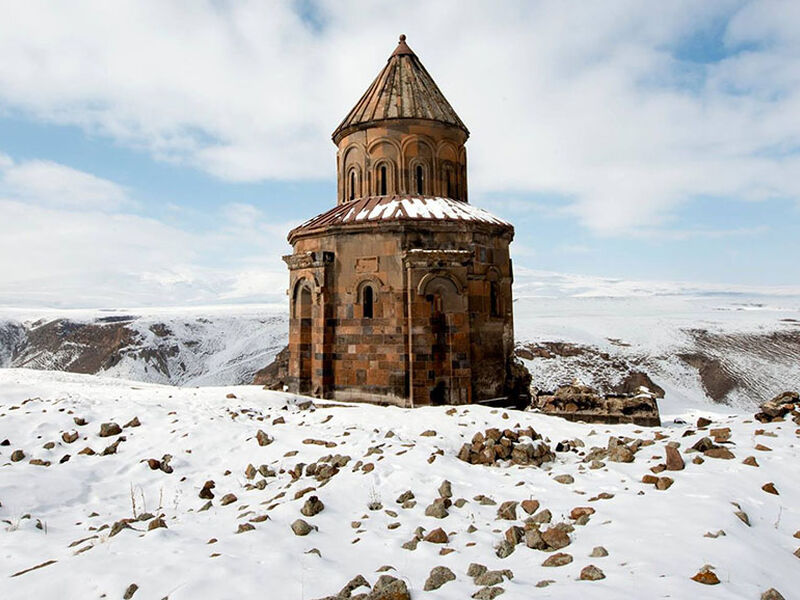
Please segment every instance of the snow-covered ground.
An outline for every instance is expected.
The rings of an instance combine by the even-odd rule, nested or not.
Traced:
[[[748,413],[706,408],[676,413],[662,405],[662,428],[576,424],[539,414],[473,406],[412,409],[355,405],[302,410],[296,397],[251,386],[179,388],[93,376],[18,369],[0,369],[0,443],[0,498],[0,596],[3,600],[121,598],[132,582],[139,587],[133,599],[312,599],[334,594],[358,573],[374,584],[381,566],[392,565],[388,573],[407,582],[412,598],[465,599],[480,589],[466,573],[471,562],[513,571],[513,579],[503,581],[504,598],[754,598],[772,586],[790,600],[800,588],[795,532],[800,529],[800,488],[796,426],[790,422],[762,425]],[[602,468],[590,469],[577,452],[557,452],[555,462],[536,467],[470,465],[455,457],[462,444],[489,427],[516,428],[531,426],[553,445],[562,440],[580,439],[586,447],[606,447],[611,435],[647,440],[630,463],[606,462]],[[474,498],[481,493],[497,501],[535,499],[552,512],[552,522],[569,522],[572,508],[588,506],[596,510],[586,525],[575,525],[565,549],[574,559],[564,567],[541,566],[550,553],[520,545],[506,559],[497,558],[495,549],[509,525],[523,525],[524,512],[518,507],[516,521],[497,520],[497,506],[479,504]],[[674,485],[662,491],[640,481],[652,466],[663,462],[666,443],[679,443],[682,454],[709,431],[694,432],[692,425],[700,415],[713,418],[713,427],[731,427],[731,461],[707,457],[701,465],[690,462],[697,453],[684,454],[686,470],[659,473],[674,478]],[[294,480],[291,469],[336,454],[350,456],[348,463],[325,485],[305,474]],[[444,479],[452,483],[453,501],[462,497],[468,501],[441,520],[424,514]],[[450,538],[447,544],[419,543],[414,551],[402,548],[420,526],[427,533],[441,526]],[[449,567],[457,578],[435,591],[422,591],[431,568],[439,565]],[[126,424],[136,416],[142,425],[124,428],[115,454],[99,454],[121,436],[99,437],[101,423]],[[151,520],[136,521],[112,536],[110,525],[145,512],[163,516],[166,528],[148,529]],[[263,489],[245,489],[263,477],[245,478],[248,464],[274,469]],[[706,587],[689,579],[705,565],[712,565],[721,584]],[[312,493],[326,505],[317,516],[303,517],[299,510]],[[172,474],[150,468],[145,460],[171,454]],[[580,571],[590,563],[603,571],[605,580],[577,581]],[[300,517],[318,528],[303,538],[295,535],[289,525]],[[211,508],[197,495],[208,480],[215,481]],[[402,509],[395,498],[411,489],[418,504]],[[260,428],[275,441],[262,447],[255,438]],[[737,518],[735,501],[749,517],[750,527]],[[589,557],[596,545],[606,548],[608,557]],[[761,487],[772,481],[781,495],[767,494]],[[559,484],[553,476],[572,475],[575,483]],[[77,432],[78,440],[67,444],[61,434]],[[11,453],[20,448],[26,457],[11,463]],[[224,507],[220,499],[231,492],[237,499]],[[50,462],[50,467],[28,463],[31,458]],[[254,529],[237,534],[240,525],[250,523]],[[383,505],[378,511],[367,508],[374,499]],[[296,493],[309,487],[317,488],[295,500]],[[54,562],[16,576],[11,575],[50,561]],[[742,464],[751,455],[761,466]],[[98,454],[79,454],[87,446]],[[691,425],[672,423],[679,416]]]

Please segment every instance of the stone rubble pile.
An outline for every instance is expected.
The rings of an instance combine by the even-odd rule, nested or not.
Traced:
[[[800,394],[794,392],[786,391],[760,405],[760,412],[755,414],[755,419],[763,423],[768,423],[777,420],[784,420],[791,412],[791,418],[795,423],[800,424]]]
[[[503,461],[509,461],[513,464],[539,466],[544,463],[554,460],[555,456],[551,449],[532,428],[514,430],[506,429],[502,431],[496,428],[487,429],[484,433],[479,432],[474,435],[471,443],[465,443],[461,448],[458,454],[460,460],[473,464],[493,465]]]
[[[631,423],[643,426],[661,426],[656,393],[643,386],[635,394],[619,393],[603,395],[591,387],[576,383],[560,387],[554,392],[537,392],[530,406],[544,413],[562,417],[568,420],[610,424]]]

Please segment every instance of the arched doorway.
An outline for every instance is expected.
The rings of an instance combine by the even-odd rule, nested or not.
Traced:
[[[463,299],[454,282],[446,277],[435,277],[429,281],[425,287],[425,298],[430,304],[430,363],[431,367],[428,378],[429,392],[429,400],[432,405],[448,404],[452,402],[451,395],[453,391],[453,367],[454,363],[453,348],[453,333],[455,328],[454,317],[459,313],[463,312]]]
[[[299,338],[298,342],[299,360],[299,373],[298,392],[302,394],[311,392],[312,374],[312,295],[310,287],[306,284],[300,284],[297,289],[295,299],[295,317],[298,323]]]

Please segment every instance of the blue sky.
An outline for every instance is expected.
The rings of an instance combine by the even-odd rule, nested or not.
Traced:
[[[0,25],[0,211],[0,304],[79,306],[271,301],[280,298],[287,278],[281,259],[287,229],[335,204],[335,150],[329,134],[377,74],[402,31],[473,134],[468,144],[471,201],[515,223],[514,263],[524,269],[642,280],[775,286],[800,284],[796,253],[800,197],[800,7],[794,2],[614,2],[573,5],[553,2],[465,3],[307,2],[121,2],[111,11],[98,2],[77,2],[69,8],[46,2],[0,4],[14,18]]]

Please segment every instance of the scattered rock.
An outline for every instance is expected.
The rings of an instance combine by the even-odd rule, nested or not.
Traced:
[[[131,522],[131,519],[121,519],[121,520],[114,522],[111,527],[109,533],[109,537],[112,537],[116,535],[121,531],[130,527],[128,523]]]
[[[498,545],[495,550],[496,557],[503,559],[511,555],[514,551],[515,545],[504,539]]]
[[[691,577],[691,579],[699,583],[706,585],[715,585],[720,583],[720,581],[716,574],[711,570],[711,567],[705,566],[698,573]]]
[[[765,484],[764,484],[761,489],[766,492],[771,494],[778,495],[779,495],[779,493],[774,484],[774,483],[770,482]]]
[[[549,567],[558,567],[566,565],[573,561],[573,557],[569,554],[565,553],[557,552],[548,557],[542,564],[542,566]]]
[[[312,517],[319,513],[324,509],[324,505],[322,501],[316,496],[310,496],[306,501],[301,509],[301,514],[308,517]]]
[[[77,431],[67,432],[62,433],[62,439],[65,443],[70,444],[74,442],[78,439],[79,435]]]
[[[415,497],[412,491],[411,490],[407,490],[407,491],[401,494],[395,501],[399,504],[403,504],[408,501],[414,499]]]
[[[713,422],[709,419],[704,417],[699,417],[697,421],[696,428],[702,428],[707,427]]]
[[[515,525],[508,528],[504,534],[505,539],[510,543],[514,545],[518,544],[524,539],[525,535],[525,530],[521,527]]]
[[[711,429],[709,432],[715,443],[720,443],[729,441],[731,436],[731,430],[729,426],[724,428],[719,428]]]
[[[711,449],[715,448],[719,448],[719,446],[715,445],[712,440],[708,437],[702,437],[692,446],[692,450],[700,452],[705,452]]]
[[[487,571],[487,567],[481,564],[477,563],[471,563],[468,568],[467,572],[467,576],[474,578],[478,577]]]
[[[748,515],[743,511],[742,510],[738,510],[733,513],[742,521],[742,522],[748,526],[750,526],[750,523]]]
[[[138,427],[141,426],[141,422],[139,420],[136,416],[123,426],[126,428],[134,427]]]
[[[440,544],[444,544],[448,543],[449,539],[447,533],[441,528],[436,528],[427,534],[423,539],[425,541],[431,543]]]
[[[105,456],[109,455],[116,454],[118,447],[121,442],[126,439],[123,437],[119,437],[116,441],[109,445],[101,451],[100,455]]]
[[[570,515],[570,519],[577,520],[585,516],[589,516],[595,513],[595,509],[591,507],[576,507],[571,510]]]
[[[726,448],[722,447],[718,447],[707,450],[703,454],[706,456],[711,458],[724,459],[729,460],[735,458],[735,455],[731,451]]]
[[[764,592],[761,596],[761,600],[785,600],[784,596],[782,596],[775,588],[771,588]]]
[[[341,590],[338,595],[339,598],[350,598],[353,591],[361,587],[370,588],[370,584],[363,576],[359,574],[350,580]]]
[[[685,463],[678,449],[671,446],[665,446],[666,458],[666,470],[675,471],[683,470],[685,467]]]
[[[562,527],[553,526],[542,532],[541,537],[550,548],[558,550],[565,547],[570,544],[570,539],[568,535]]]
[[[593,581],[600,580],[605,578],[603,571],[597,567],[593,565],[588,565],[582,569],[579,576],[579,580]]]
[[[742,462],[748,466],[759,467],[759,465],[755,457],[751,456],[747,457]]]
[[[256,438],[259,446],[266,446],[270,444],[274,441],[270,436],[263,431],[264,430],[259,429],[256,434]]]
[[[159,528],[167,528],[167,525],[163,517],[159,516],[151,520],[148,524],[148,530],[153,530]]]
[[[304,536],[308,534],[315,528],[309,524],[305,521],[301,519],[297,519],[291,524],[291,528],[294,533],[298,536]]]
[[[411,600],[406,583],[399,579],[383,574],[374,585],[372,591],[368,594],[364,600]]]
[[[133,583],[128,586],[123,596],[123,600],[130,600],[134,595],[138,589],[138,585],[134,583]]]
[[[476,600],[492,600],[505,592],[505,591],[502,587],[496,586],[492,587],[486,587],[482,588],[474,593],[471,597]]]
[[[18,462],[24,459],[25,458],[25,454],[22,449],[18,449],[14,451],[11,454],[10,458],[12,462]]]
[[[723,530],[719,530],[716,532],[705,532],[704,537],[715,539],[719,537],[725,537],[726,535],[725,531]]]
[[[437,435],[437,432],[434,430],[426,430],[419,434],[422,437],[433,437]]]
[[[452,498],[452,489],[451,482],[445,479],[438,489],[440,497],[445,498]]]
[[[608,551],[602,546],[595,546],[589,556],[592,557],[604,557],[608,556]]]
[[[120,434],[122,430],[118,424],[113,422],[101,424],[99,435],[101,437],[108,437]]]
[[[635,458],[632,450],[627,445],[620,441],[612,445],[612,440],[617,439],[612,437],[609,441],[608,452],[608,460],[613,462],[628,463],[633,462]]]
[[[523,501],[522,501],[520,505],[525,512],[530,515],[536,512],[539,508],[540,504],[537,500],[528,499]]]
[[[426,591],[430,591],[438,589],[448,582],[456,579],[455,574],[448,568],[444,566],[437,566],[432,569],[424,585],[423,589]]]
[[[525,533],[525,543],[528,548],[540,550],[546,550],[548,546],[542,537],[541,532],[538,528],[527,529]]]
[[[221,505],[225,506],[234,502],[238,499],[236,495],[232,493],[228,493],[223,496],[220,501]]]
[[[505,501],[498,507],[497,512],[497,519],[506,520],[517,520],[517,515],[516,510],[518,503],[515,501]]]
[[[570,484],[574,483],[574,479],[572,475],[566,474],[561,474],[552,478],[557,482],[563,484]]]
[[[674,482],[673,478],[667,477],[659,477],[655,485],[656,489],[661,490],[665,490],[669,488]]]
[[[552,518],[552,512],[548,509],[543,509],[525,521],[533,524],[540,523],[538,524],[551,522]]]
[[[425,515],[439,519],[447,517],[449,514],[445,505],[444,499],[437,499],[430,505],[425,509]]]
[[[503,582],[504,571],[494,570],[490,571],[488,570],[474,577],[474,584],[481,586],[493,586]]]
[[[210,480],[205,482],[199,494],[200,499],[209,499],[209,500],[214,498],[214,494],[211,490],[215,487],[215,482],[212,480]]]

